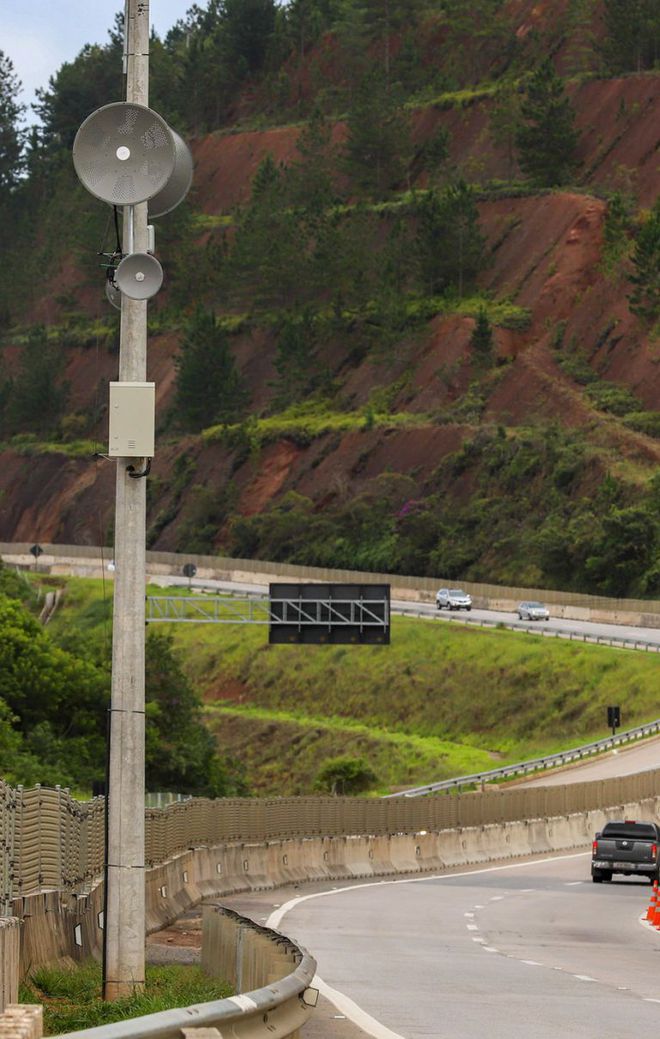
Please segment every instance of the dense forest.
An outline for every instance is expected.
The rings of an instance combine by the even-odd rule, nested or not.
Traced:
[[[150,307],[154,350],[166,350],[158,432],[163,451],[149,484],[149,546],[200,552],[624,595],[656,595],[660,586],[658,385],[654,382],[660,305],[660,212],[657,168],[641,188],[637,170],[620,161],[600,172],[624,134],[645,124],[641,88],[657,99],[660,11],[656,0],[564,0],[551,4],[506,0],[215,0],[193,8],[163,39],[151,38],[151,105],[191,141],[198,169],[190,200],[158,226],[158,251],[167,269],[167,289]],[[116,249],[111,211],[87,197],[72,172],[70,147],[81,120],[102,104],[122,98],[120,16],[103,46],[91,45],[57,71],[38,96],[38,123],[24,131],[11,54],[0,57],[0,200],[2,279],[0,286],[0,440],[7,464],[59,465],[74,481],[102,442],[108,382],[117,359],[118,319],[104,303],[98,252]],[[6,487],[0,506],[3,537],[112,542],[111,502],[89,501],[83,479],[76,513],[95,514],[87,528],[44,490],[40,519]],[[597,214],[593,256],[585,251],[579,281],[562,283],[567,251],[558,241],[542,247],[516,282],[501,260],[518,234],[523,252],[569,213],[566,242]],[[588,121],[613,83],[620,92],[615,117],[595,135]],[[229,158],[242,143],[259,161],[232,168]],[[555,207],[542,232],[533,222],[542,206]],[[524,387],[532,375],[543,387],[530,405]],[[552,306],[536,306],[556,282]],[[538,269],[546,281],[531,289]],[[469,150],[463,137],[476,126]]]

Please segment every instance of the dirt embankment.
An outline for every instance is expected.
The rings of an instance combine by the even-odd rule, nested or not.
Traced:
[[[486,419],[511,425],[551,418],[574,428],[593,424],[595,416],[576,385],[557,367],[556,343],[580,347],[599,374],[630,387],[649,410],[660,400],[660,372],[655,347],[628,309],[626,282],[609,277],[600,269],[605,203],[582,193],[558,192],[542,195],[480,202],[480,212],[492,259],[480,282],[496,298],[508,297],[531,312],[527,329],[496,329],[497,352],[505,364],[487,401]],[[216,444],[204,446],[194,439],[159,446],[151,518],[164,509],[179,515],[186,505],[176,502],[170,481],[177,458],[186,451],[195,469],[194,482],[214,492],[234,479],[238,510],[248,515],[262,510],[273,498],[293,489],[321,501],[356,492],[367,479],[389,468],[423,482],[446,454],[457,450],[471,429],[450,423],[396,431],[365,430],[325,437],[306,446],[287,442],[271,445],[235,469],[230,452]],[[111,524],[114,466],[94,458],[68,459],[62,455],[30,456],[7,451],[1,455],[0,539],[96,543]],[[584,83],[573,92],[581,131],[581,159],[588,182],[599,188],[633,188],[644,205],[655,199],[660,183],[657,159],[659,77],[645,75]],[[431,417],[466,391],[473,375],[469,347],[473,319],[453,316],[432,319],[425,334],[401,343],[388,361],[345,368],[339,350],[335,362],[345,401],[356,410],[366,404],[374,387],[402,382],[393,408]],[[247,196],[252,175],[267,153],[283,163],[295,159],[298,128],[281,128],[261,132],[214,134],[195,142],[196,204],[205,213],[224,213]],[[419,144],[442,123],[450,130],[453,162],[466,172],[479,168],[480,178],[509,176],[507,155],[493,145],[488,132],[489,100],[456,111],[427,108],[414,114],[415,137]],[[70,411],[98,411],[98,451],[105,451],[107,382],[117,376],[117,353],[93,345],[68,348],[65,376],[70,385]],[[274,340],[264,329],[247,332],[236,339],[237,361],[250,386],[254,409],[264,409],[272,395]],[[171,334],[151,337],[148,377],[156,382],[158,415],[172,408],[177,338]],[[624,455],[645,465],[660,462],[658,442],[618,430],[617,441]],[[60,293],[77,293],[76,272],[69,264],[58,277]],[[176,519],[164,526],[153,547],[174,546]],[[95,313],[99,295],[87,285],[79,299]],[[3,357],[10,370],[16,365],[20,351],[10,346]],[[50,298],[39,316],[49,318],[57,306]],[[346,130],[340,123],[333,130],[338,143]]]

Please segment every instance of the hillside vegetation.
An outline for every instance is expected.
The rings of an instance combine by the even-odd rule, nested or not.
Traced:
[[[660,16],[655,0],[351,0],[210,0],[152,43],[152,105],[189,138],[196,162],[195,187],[187,202],[158,225],[158,252],[166,267],[167,287],[151,305],[149,377],[157,383],[158,449],[149,483],[148,546],[313,564],[635,596],[656,596],[660,587],[659,263],[660,259],[657,147],[652,128],[659,88]],[[0,539],[111,544],[114,468],[102,460],[107,432],[107,382],[117,377],[118,315],[107,306],[97,251],[120,254],[110,210],[87,196],[74,177],[69,150],[77,128],[93,108],[121,97],[121,20],[104,46],[91,46],[59,70],[40,95],[41,124],[21,141],[11,54],[0,61],[0,119],[7,144],[0,156],[3,279],[0,283]]]
[[[75,587],[67,590],[67,622],[45,629],[39,619],[44,593],[63,584],[57,580],[33,581],[0,565],[0,777],[11,784],[63,786],[88,794],[104,783],[108,708],[110,695],[111,629],[112,600],[102,586],[77,593]],[[177,789],[208,796],[242,793],[245,788],[240,768],[229,758],[221,758],[211,735],[202,723],[200,700],[181,668],[169,637],[161,632],[151,632],[146,642],[146,782],[148,790]]]
[[[181,624],[150,627],[150,638],[171,639],[176,663],[204,705],[204,720],[217,742],[221,759],[240,764],[247,789],[256,794],[279,796],[328,790],[349,774],[362,784],[357,789],[380,792],[485,769],[566,748],[606,735],[606,706],[620,702],[625,728],[657,717],[657,661],[654,656],[503,631],[484,631],[459,625],[394,617],[391,647],[268,647],[265,627]],[[90,579],[67,579],[60,607],[47,629],[55,640],[103,649],[111,611],[111,590]],[[177,753],[186,758],[185,739],[180,738]]]

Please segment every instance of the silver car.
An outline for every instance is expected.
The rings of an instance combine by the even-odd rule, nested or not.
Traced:
[[[436,596],[436,607],[439,610],[445,607],[450,610],[458,610],[463,609],[470,611],[472,607],[472,600],[470,595],[461,589],[448,589],[444,588],[437,591]]]
[[[517,609],[519,619],[532,621],[539,620],[549,620],[549,611],[543,603],[536,601],[525,601],[520,603]]]

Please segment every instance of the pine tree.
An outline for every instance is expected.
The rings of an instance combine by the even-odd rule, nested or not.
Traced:
[[[227,333],[221,328],[214,313],[199,306],[188,324],[179,355],[176,359],[176,404],[177,418],[183,427],[196,432],[214,424],[235,422],[243,415],[247,401],[247,393],[244,381],[237,370],[230,346]]]
[[[494,98],[494,103],[489,113],[490,133],[494,143],[505,150],[507,159],[508,177],[512,178],[515,172],[516,162],[516,139],[521,117],[521,97],[515,84],[504,83],[497,91]]]
[[[300,400],[309,388],[314,374],[313,358],[317,342],[317,333],[311,309],[305,308],[301,312],[295,311],[287,312],[282,319],[278,332],[276,353],[274,365],[278,376],[276,387],[276,402],[278,406],[285,407]]]
[[[604,269],[609,273],[613,273],[630,249],[631,215],[631,202],[618,192],[610,198],[604,222],[602,260]]]
[[[18,123],[24,108],[17,100],[21,85],[14,73],[12,61],[0,50],[0,194],[16,185],[21,171],[22,163],[22,136]]]
[[[388,86],[386,79],[375,69],[362,80],[355,94],[347,119],[348,134],[346,142],[345,167],[357,189],[371,197],[381,198],[389,193],[405,176],[411,156],[410,126],[408,116]]]
[[[249,303],[252,307],[287,306],[306,296],[307,241],[301,226],[301,215],[290,207],[286,194],[287,187],[285,171],[276,166],[270,154],[261,163],[254,177],[250,202],[238,215],[233,245],[223,273],[223,287],[229,297],[241,304]]]
[[[279,7],[276,28],[276,38],[274,44],[277,65],[280,69],[280,81],[288,95],[290,91],[289,71],[294,70],[283,67],[289,63],[290,56],[295,54],[297,69],[295,77],[296,99],[299,104],[303,101],[304,73],[308,54],[319,37],[328,26],[328,11],[323,9],[317,0],[290,0],[286,7]]]
[[[427,172],[429,186],[435,186],[446,174],[449,156],[449,147],[450,135],[448,130],[443,126],[439,126],[435,131],[424,143],[420,151],[419,159],[423,168]]]
[[[576,155],[578,136],[574,123],[574,110],[571,102],[565,93],[563,81],[557,74],[550,59],[546,59],[534,73],[529,81],[525,97],[521,106],[521,116],[524,121],[519,127],[516,137],[521,167],[535,185],[550,187],[564,184],[569,180],[579,165]]]
[[[639,233],[632,257],[634,271],[630,279],[634,287],[629,297],[630,311],[651,323],[660,317],[660,200],[658,200],[646,222]]]
[[[49,340],[45,326],[37,326],[30,331],[21,355],[20,366],[12,385],[6,408],[7,422],[12,432],[25,430],[42,434],[53,431],[62,415],[68,397],[69,385],[60,379],[66,361],[59,345]]]
[[[311,213],[319,213],[337,201],[333,180],[336,168],[337,156],[331,141],[331,129],[320,110],[316,107],[298,139],[296,145],[300,158],[288,167],[285,174],[285,188],[287,197],[293,205],[299,206]]]
[[[475,325],[470,340],[470,345],[475,361],[479,366],[486,367],[492,366],[494,359],[494,338],[491,324],[485,308],[481,307],[478,312]]]
[[[444,0],[442,6],[448,32],[447,69],[460,82],[477,82],[492,69],[492,64],[513,53],[515,42],[510,26],[502,13],[502,0]]]
[[[660,55],[660,9],[657,0],[604,0],[605,39],[600,50],[608,72],[616,74],[653,68]]]
[[[418,220],[416,242],[416,250],[419,273],[424,288],[431,295],[454,288],[461,297],[465,288],[485,265],[485,241],[479,226],[479,216],[472,189],[464,182],[460,181],[441,192],[431,191],[419,202],[417,213]]]

